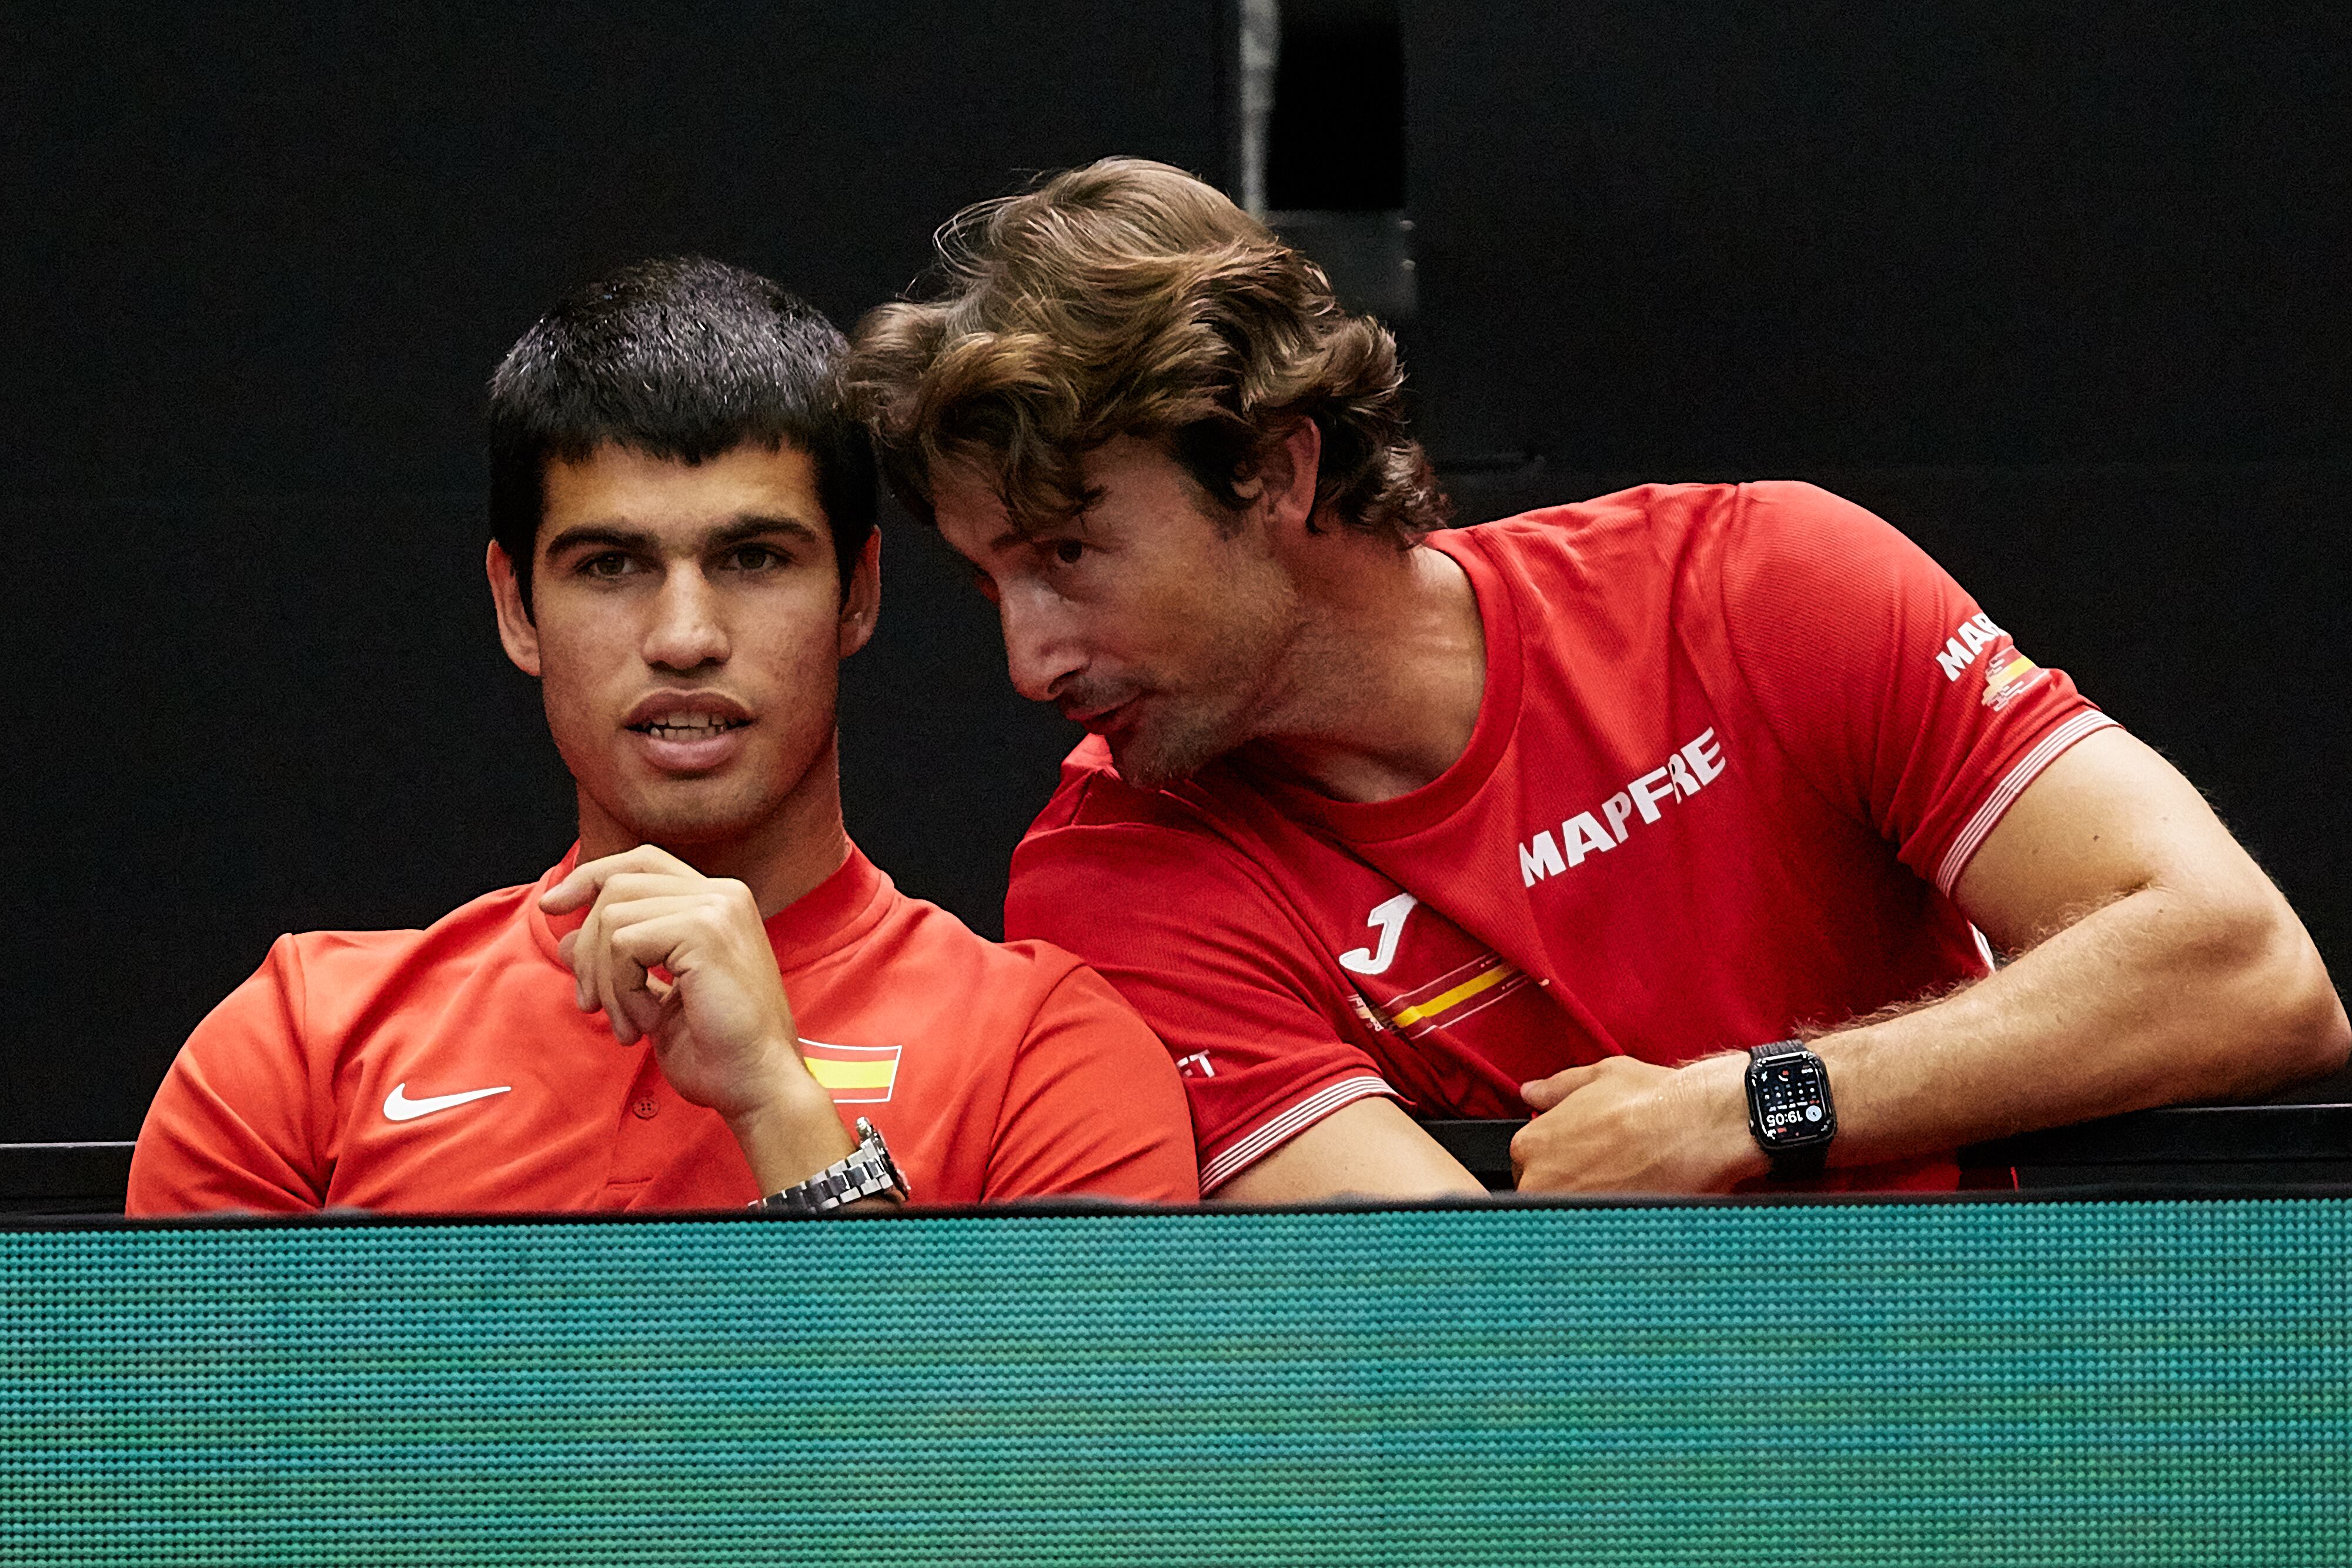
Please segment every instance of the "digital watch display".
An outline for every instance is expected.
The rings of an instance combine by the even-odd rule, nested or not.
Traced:
[[[1836,1133],[1836,1118],[1824,1062],[1797,1040],[1752,1047],[1746,1079],[1750,1134],[1770,1159],[1775,1176],[1812,1175],[1823,1168],[1828,1146]]]

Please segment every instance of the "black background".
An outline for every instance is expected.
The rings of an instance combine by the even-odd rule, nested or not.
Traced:
[[[421,924],[483,889],[535,876],[570,841],[570,795],[526,681],[499,654],[480,582],[479,385],[504,347],[565,287],[625,258],[694,249],[771,273],[845,324],[921,271],[939,220],[1038,171],[1125,151],[1230,177],[1233,15],[1218,2],[908,4],[194,9],[10,6],[1,13],[0,514],[7,521],[16,746],[6,907],[21,998],[0,1049],[10,1140],[129,1137],[180,1038],[285,929]],[[1423,429],[1470,520],[1642,479],[1803,476],[1877,508],[1935,551],[2038,660],[2056,665],[2200,781],[2298,902],[2340,976],[2352,953],[2347,833],[2345,482],[2352,474],[2344,275],[2352,243],[2346,24],[2335,6],[2240,5],[2202,20],[2124,5],[1552,6],[1498,3],[1402,7],[1404,203],[1414,218],[1421,310],[1403,332]],[[882,631],[845,672],[845,783],[852,832],[904,886],[995,931],[1006,858],[1072,733],[1009,693],[988,610],[911,525],[887,516]],[[1376,206],[1395,199],[1394,150],[1376,136],[1317,149],[1295,51],[1279,179]],[[1381,76],[1400,55],[1324,5],[1320,48]]]

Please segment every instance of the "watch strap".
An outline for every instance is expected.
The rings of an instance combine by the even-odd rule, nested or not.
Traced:
[[[1766,1150],[1772,1176],[1777,1179],[1818,1176],[1825,1168],[1829,1145],[1825,1141],[1789,1150]]]
[[[859,1117],[855,1126],[861,1141],[855,1151],[805,1180],[753,1202],[750,1207],[761,1211],[793,1213],[824,1213],[868,1197],[886,1197],[903,1205],[910,1193],[878,1130],[866,1118]]]

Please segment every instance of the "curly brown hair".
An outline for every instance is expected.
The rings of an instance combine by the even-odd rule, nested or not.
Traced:
[[[1086,454],[1114,437],[1160,442],[1217,505],[1235,514],[1268,449],[1302,418],[1321,430],[1317,516],[1404,547],[1449,521],[1450,508],[1422,447],[1405,434],[1402,371],[1391,331],[1339,306],[1324,272],[1208,184],[1161,162],[1113,157],[1056,174],[1025,193],[965,208],[938,233],[943,289],[930,301],[885,304],[860,323],[845,376],[874,435],[890,487],[920,520],[932,521],[933,475],[947,467],[991,479],[1013,523],[1025,530],[1066,522],[1092,505],[1079,465]]]

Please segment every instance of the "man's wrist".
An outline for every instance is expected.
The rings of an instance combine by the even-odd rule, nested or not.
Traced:
[[[724,1117],[742,1151],[763,1195],[799,1184],[854,1152],[857,1142],[841,1118],[828,1092],[803,1070],[797,1082],[785,1082],[761,1103]]]
[[[1732,1052],[1703,1059],[1684,1068],[1697,1092],[1694,1098],[1699,1125],[1706,1129],[1705,1145],[1721,1161],[1713,1185],[1717,1190],[1727,1189],[1739,1182],[1769,1175],[1771,1164],[1749,1131],[1746,1077],[1748,1060],[1746,1052]]]

